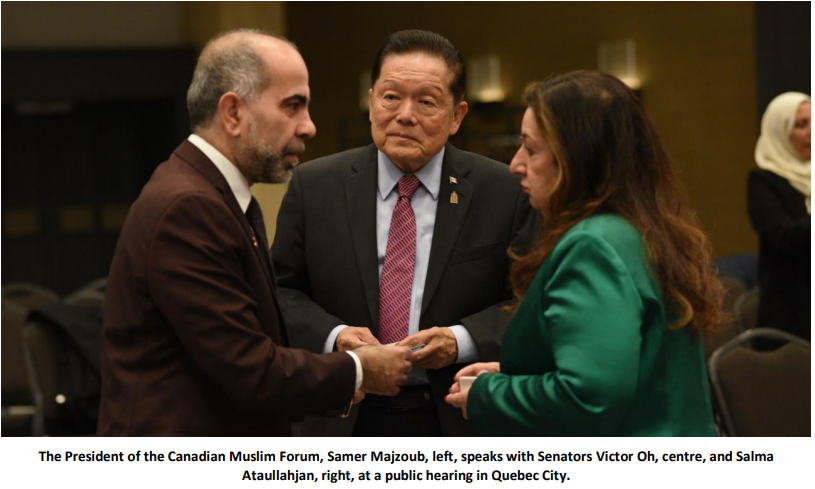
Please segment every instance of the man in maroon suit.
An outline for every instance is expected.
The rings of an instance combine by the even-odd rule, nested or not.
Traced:
[[[253,31],[236,31],[214,38],[202,52],[187,97],[193,134],[157,169],[128,214],[115,254],[108,281],[104,331],[103,382],[98,434],[112,436],[145,435],[288,436],[291,416],[345,407],[365,393],[396,395],[410,368],[407,347],[368,347],[320,355],[285,347],[289,340],[278,309],[274,273],[271,267],[261,212],[248,187],[255,183],[286,182],[307,140],[317,132],[308,112],[309,91],[307,66],[295,48],[284,40]]]

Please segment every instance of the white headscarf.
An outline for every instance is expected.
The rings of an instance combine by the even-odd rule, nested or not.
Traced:
[[[802,160],[790,142],[790,135],[795,123],[796,113],[801,103],[810,101],[810,97],[804,93],[796,92],[786,92],[776,97],[768,106],[762,118],[761,127],[761,134],[758,140],[755,151],[755,157],[758,167],[772,172],[788,180],[791,186],[809,199],[811,195],[811,160]]]

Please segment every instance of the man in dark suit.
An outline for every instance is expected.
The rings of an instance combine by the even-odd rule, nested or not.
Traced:
[[[391,35],[379,49],[373,65],[370,113],[374,145],[319,159],[296,170],[280,211],[273,249],[283,311],[293,344],[315,351],[343,351],[366,344],[393,343],[419,348],[410,357],[414,367],[408,383],[394,399],[368,395],[348,422],[308,419],[301,430],[306,435],[407,436],[470,435],[466,421],[443,400],[455,373],[467,362],[496,360],[509,315],[501,306],[510,299],[508,247],[528,244],[536,222],[518,182],[506,165],[455,148],[446,141],[457,131],[469,107],[464,100],[464,66],[458,51],[446,38],[428,31],[403,31]]]
[[[144,435],[281,436],[290,434],[290,417],[345,406],[365,392],[396,394],[410,367],[405,347],[366,347],[351,352],[323,355],[287,348],[287,332],[279,315],[274,278],[260,209],[248,189],[256,182],[277,183],[288,179],[306,140],[316,133],[308,111],[308,70],[296,49],[286,41],[253,31],[236,31],[214,38],[202,52],[187,96],[193,135],[176,149],[168,161],[159,166],[130,211],[119,240],[108,281],[104,327],[102,395],[98,434],[112,436]]]

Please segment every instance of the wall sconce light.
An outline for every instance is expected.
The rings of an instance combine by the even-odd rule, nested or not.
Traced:
[[[637,72],[635,41],[629,40],[616,41],[601,43],[598,47],[598,69],[616,77],[629,86],[632,90],[636,91],[641,88],[641,81]]]
[[[369,110],[369,91],[371,87],[371,70],[360,71],[358,78],[359,102],[359,111],[367,113]]]
[[[503,102],[505,98],[505,94],[501,84],[500,58],[496,55],[479,56],[470,59],[467,64],[467,70],[468,98],[474,102],[485,103],[498,103]]]

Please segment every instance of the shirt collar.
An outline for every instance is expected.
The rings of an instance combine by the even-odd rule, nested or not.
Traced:
[[[191,134],[188,139],[190,142],[203,152],[218,169],[222,173],[234,195],[242,211],[245,213],[251,201],[252,197],[248,182],[244,176],[233,163],[208,142],[196,134]]]
[[[394,189],[398,183],[399,179],[406,174],[397,166],[382,151],[378,151],[377,157],[378,171],[378,187],[381,200],[385,200]],[[415,174],[424,188],[430,193],[433,200],[437,200],[439,195],[441,178],[442,163],[445,151],[444,146],[441,151],[434,156],[418,171]]]

